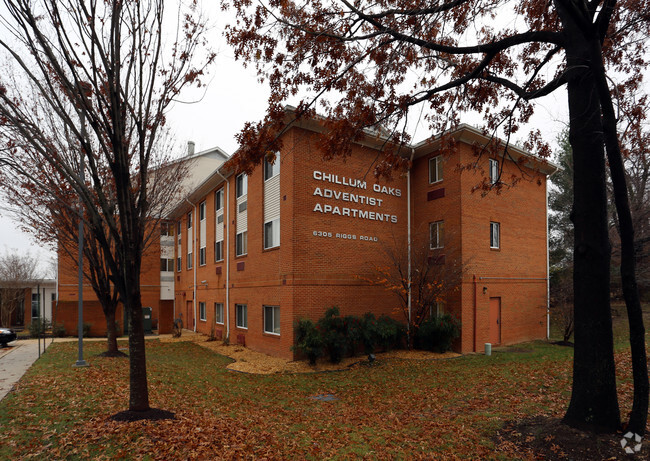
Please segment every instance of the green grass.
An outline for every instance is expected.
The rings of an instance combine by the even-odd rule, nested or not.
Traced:
[[[572,349],[540,341],[518,346],[531,352],[516,352],[511,348],[498,348],[491,357],[477,355],[438,361],[381,360],[377,366],[360,366],[343,372],[300,375],[249,375],[227,371],[230,360],[192,343],[161,343],[153,341],[147,343],[148,374],[151,406],[176,412],[177,421],[116,423],[108,417],[128,407],[128,360],[96,357],[103,349],[104,343],[88,342],[84,345],[89,368],[73,369],[77,346],[73,343],[55,343],[24,376],[17,388],[0,403],[0,459],[134,459],[206,459],[240,457],[313,459],[362,457],[385,458],[458,456],[472,458],[509,458],[493,441],[494,434],[504,423],[533,415],[562,416],[570,395]],[[626,369],[625,327],[616,319],[618,359],[623,375]],[[630,381],[622,378],[622,415],[630,404]],[[329,403],[309,398],[325,393],[335,394],[339,399]]]

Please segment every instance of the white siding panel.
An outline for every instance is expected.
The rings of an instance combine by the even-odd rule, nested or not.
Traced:
[[[223,209],[216,212],[215,225],[216,225],[215,230],[215,241],[220,241],[224,239],[224,224],[223,220],[224,218],[224,214]],[[221,216],[222,221],[220,224],[219,220]]]
[[[280,175],[278,174],[264,183],[264,223],[280,217]]]
[[[188,254],[193,252],[193,230],[191,227],[187,229],[187,252]]]
[[[206,247],[206,232],[207,228],[206,224],[208,219],[204,219],[200,221],[200,235],[199,239],[200,241],[200,248],[202,248]]]
[[[247,208],[242,212],[239,211],[240,207],[240,204],[247,201],[247,195],[243,195],[243,196],[237,199],[237,204],[236,227],[236,233],[240,233],[246,231],[247,231]]]

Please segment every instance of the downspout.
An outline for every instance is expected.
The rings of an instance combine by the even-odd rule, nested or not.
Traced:
[[[474,293],[473,314],[473,351],[476,352],[477,350],[477,277],[474,273],[473,278]]]
[[[548,180],[553,173],[548,176],[545,185],[545,191],[546,199],[545,204],[546,226],[546,283],[547,287],[546,314],[546,339],[548,340],[550,337],[550,261],[549,238],[549,228],[548,205],[549,201],[548,188]]]
[[[226,307],[225,311],[226,317],[225,321],[226,323],[226,338],[229,338],[230,329],[229,316],[230,305],[229,300],[229,294],[230,284],[229,280],[230,268],[230,252],[229,234],[230,224],[229,213],[230,209],[229,192],[229,182],[217,169],[216,173],[223,179],[226,184],[226,196],[225,200],[226,208],[226,242],[224,254],[226,262]]]
[[[410,341],[412,340],[411,323],[412,301],[412,279],[411,275],[412,259],[411,211],[411,182],[410,173],[412,166],[415,152],[414,148],[411,148],[411,153],[409,167],[407,171],[407,243],[408,247],[407,251],[408,265],[407,271],[408,283],[408,296],[407,300],[408,316],[408,329],[409,349],[410,347]]]

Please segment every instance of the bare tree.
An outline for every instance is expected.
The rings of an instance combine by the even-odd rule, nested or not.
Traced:
[[[204,66],[213,60],[214,54],[205,53],[203,65],[193,66],[195,55],[205,47],[204,24],[193,1],[186,9],[172,12],[178,19],[175,40],[164,34],[165,10],[163,0],[128,0],[116,2],[42,0],[36,3],[29,0],[4,0],[6,11],[0,22],[4,26],[0,45],[15,68],[14,74],[0,76],[0,139],[3,154],[0,164],[38,190],[45,183],[42,178],[31,176],[22,168],[23,164],[48,166],[42,169],[65,183],[66,202],[71,204],[72,196],[80,198],[85,219],[108,270],[109,278],[126,310],[129,326],[130,393],[129,410],[148,411],[149,406],[140,283],[142,256],[152,213],[150,174],[159,137],[165,125],[165,111],[176,96],[188,85],[200,85]],[[60,127],[55,133],[42,126],[42,120],[50,118]],[[65,137],[66,150],[61,150],[55,135]],[[26,87],[35,89],[34,94],[24,91]]]
[[[24,294],[26,289],[30,287],[32,282],[37,276],[37,259],[28,254],[20,254],[16,249],[1,255],[0,256],[0,326],[11,327],[12,316],[21,303],[24,303]]]
[[[436,227],[436,230],[414,233],[410,253],[411,257],[409,262],[409,243],[404,239],[395,238],[381,249],[385,254],[388,265],[374,267],[375,277],[362,279],[373,285],[381,287],[396,295],[399,302],[399,311],[407,324],[407,335],[409,348],[413,346],[414,334],[423,322],[431,315],[435,315],[437,306],[451,301],[460,288],[467,263],[462,261],[460,255],[449,247],[445,248],[443,242],[451,240],[449,235],[445,236],[443,227]]]

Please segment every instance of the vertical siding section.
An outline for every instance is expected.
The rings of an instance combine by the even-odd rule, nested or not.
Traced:
[[[247,231],[247,194],[242,196],[237,199],[237,204],[236,227],[236,233],[240,233],[246,231]]]
[[[278,174],[264,183],[264,223],[280,218],[280,174]]]
[[[200,248],[205,248],[207,239],[206,238],[206,227],[207,219],[204,217],[205,218],[200,221],[200,226],[199,230],[200,236],[199,235],[200,244]]]

